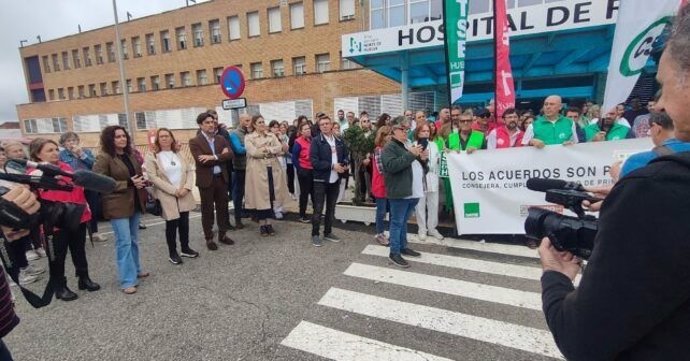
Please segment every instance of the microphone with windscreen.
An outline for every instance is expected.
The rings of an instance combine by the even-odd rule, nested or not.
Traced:
[[[100,174],[85,170],[78,170],[72,173],[63,170],[57,166],[47,163],[40,163],[22,159],[11,159],[7,162],[15,162],[30,168],[34,168],[42,171],[43,175],[36,186],[39,188],[44,188],[51,189],[52,184],[51,177],[60,176],[70,178],[74,184],[83,187],[84,189],[101,193],[109,193],[113,192],[116,186],[115,180],[109,177]],[[41,182],[45,182],[46,187],[41,187]]]
[[[527,180],[526,185],[527,188],[534,191],[545,192],[548,190],[574,190],[576,191],[585,192],[586,190],[580,183],[576,182],[570,182],[562,180],[557,179],[539,178],[531,178]]]

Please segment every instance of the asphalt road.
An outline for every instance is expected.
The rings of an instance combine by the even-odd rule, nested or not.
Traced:
[[[393,283],[398,274],[378,279],[367,279],[367,267],[377,267],[369,274],[384,275],[387,270],[399,270],[389,265],[385,257],[361,253],[366,250],[387,252],[373,246],[371,227],[347,225],[334,231],[344,240],[339,243],[325,242],[324,247],[316,248],[310,244],[310,225],[287,221],[275,221],[276,236],[261,238],[253,222],[247,221],[248,228],[230,233],[237,243],[233,246],[219,245],[219,251],[211,252],[204,247],[199,215],[193,212],[191,222],[191,245],[202,254],[198,259],[184,259],[182,266],[168,263],[163,224],[157,219],[147,217],[148,229],[140,231],[141,265],[153,275],[142,281],[136,295],[125,295],[119,290],[116,276],[112,233],[107,242],[86,246],[92,278],[104,288],[94,293],[78,291],[69,259],[67,269],[69,287],[79,294],[79,299],[71,302],[56,301],[42,309],[33,309],[17,293],[17,311],[21,318],[21,324],[4,340],[17,360],[280,360],[369,359],[363,356],[352,356],[343,342],[379,359],[386,359],[387,346],[378,346],[384,353],[380,355],[367,349],[374,341],[413,350],[412,354],[428,360],[427,354],[436,355],[438,360],[552,360],[547,352],[536,346],[528,346],[529,352],[512,344],[511,338],[530,338],[515,332],[504,341],[493,341],[491,334],[499,336],[507,332],[500,323],[485,339],[453,331],[477,321],[469,318],[444,331],[444,320],[454,320],[459,314],[493,320],[544,333],[546,329],[541,311],[530,308],[482,300],[459,293],[467,285],[451,283],[461,281],[536,294],[539,290],[539,281],[498,275],[487,272],[429,263],[414,263],[408,274],[400,274],[402,282],[417,282],[422,277],[432,277],[433,283],[447,288],[432,291]],[[458,248],[435,244],[414,245],[418,250],[450,257],[452,262],[461,257],[515,265],[528,271],[536,270],[537,262],[534,258]],[[327,302],[339,302],[344,297],[340,290],[364,300],[371,295],[373,301],[395,299],[400,314],[418,314],[408,320],[387,319],[385,315],[350,309],[346,301],[337,307]],[[425,326],[423,312],[438,310],[444,315]],[[315,341],[301,335],[299,331],[316,329],[319,336]],[[359,276],[343,273],[353,271],[353,264],[363,267]],[[427,307],[418,312],[409,312],[410,303]],[[45,281],[31,286],[34,291],[45,285]],[[306,346],[294,345],[293,340],[305,341]],[[324,349],[311,351],[307,346]],[[104,222],[102,232],[110,228]],[[338,332],[334,338],[329,332]]]

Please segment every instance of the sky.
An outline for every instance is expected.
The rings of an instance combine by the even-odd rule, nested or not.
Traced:
[[[114,24],[114,17],[112,0],[2,0],[3,10],[0,17],[0,67],[3,75],[0,79],[0,123],[17,120],[15,104],[28,103],[28,95],[18,48],[21,40],[27,40],[30,45],[38,42],[36,36],[40,35],[42,40],[46,41],[77,33],[80,24],[82,32]],[[126,12],[132,13],[133,19],[169,10],[186,6],[185,0],[117,0],[118,16],[120,21],[127,20]],[[198,4],[209,0],[196,0]]]

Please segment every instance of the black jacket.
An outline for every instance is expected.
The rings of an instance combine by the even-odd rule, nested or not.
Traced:
[[[313,169],[314,182],[328,182],[330,175],[332,164],[332,157],[331,148],[323,134],[320,133],[319,135],[313,138],[310,150],[310,156]],[[339,163],[343,165],[349,165],[349,153],[342,139],[335,137],[337,157]]]
[[[568,278],[557,272],[545,272],[542,278],[544,313],[558,346],[569,361],[583,360],[689,360],[690,353],[690,151],[683,154],[686,165],[663,157],[621,179],[606,199],[601,210],[599,227],[592,255],[576,291]]]

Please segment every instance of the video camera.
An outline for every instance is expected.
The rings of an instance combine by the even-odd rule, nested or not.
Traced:
[[[532,178],[527,181],[527,188],[534,191],[546,192],[545,200],[551,203],[562,205],[577,215],[577,217],[566,216],[556,212],[537,207],[529,207],[525,226],[526,237],[540,241],[543,237],[547,237],[558,251],[568,251],[582,259],[586,259],[590,257],[598,227],[598,221],[594,216],[586,215],[581,205],[584,200],[594,203],[603,200],[592,196],[578,183],[559,180],[536,178]]]

